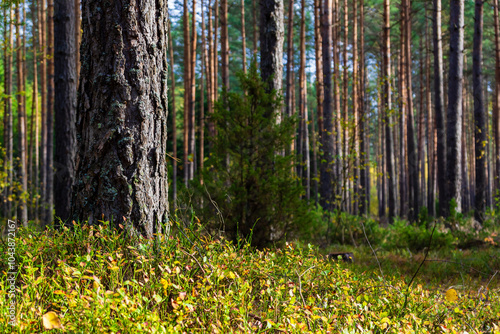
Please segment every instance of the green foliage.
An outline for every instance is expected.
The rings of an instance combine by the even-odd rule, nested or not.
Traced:
[[[498,322],[500,307],[498,290],[484,286],[472,292],[468,286],[453,286],[458,300],[447,298],[450,285],[429,289],[416,282],[409,291],[407,305],[402,309],[407,283],[397,275],[381,277],[357,270],[357,266],[325,260],[312,245],[298,249],[290,244],[276,251],[254,251],[249,247],[237,248],[235,244],[222,239],[199,237],[200,226],[177,230],[174,236],[157,236],[160,242],[125,236],[125,231],[110,229],[108,222],[100,226],[75,226],[57,231],[48,230],[41,233],[23,229],[17,231],[15,259],[18,265],[16,311],[17,327],[12,327],[4,320],[8,312],[9,298],[0,298],[0,333],[39,333],[43,331],[42,316],[54,311],[66,333],[83,333],[121,332],[128,333],[252,333],[275,332],[298,333],[351,333],[355,332],[394,333],[482,332],[500,333]],[[7,291],[7,251],[0,252],[0,291]]]
[[[203,197],[202,203],[198,203],[195,211],[201,215],[202,220],[214,226],[219,226],[221,217],[224,223],[223,229],[231,240],[245,239],[256,246],[261,247],[282,239],[288,234],[297,230],[297,225],[306,224],[307,204],[301,200],[302,189],[292,170],[294,162],[293,157],[280,154],[292,143],[296,122],[295,118],[285,118],[278,122],[275,111],[281,107],[281,99],[276,92],[266,92],[266,84],[262,81],[254,63],[249,70],[248,75],[238,74],[240,85],[244,93],[224,92],[215,107],[215,111],[211,120],[215,123],[216,133],[210,155],[202,172],[203,183],[196,179],[192,186],[197,188],[198,194]]]

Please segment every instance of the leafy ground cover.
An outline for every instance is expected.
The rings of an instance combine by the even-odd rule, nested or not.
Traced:
[[[161,237],[156,241],[124,237],[125,231],[108,229],[107,225],[96,227],[83,227],[75,225],[73,229],[41,232],[19,229],[16,247],[16,258],[19,268],[16,284],[16,327],[11,327],[6,319],[8,314],[6,251],[2,250],[0,269],[0,333],[38,333],[50,328],[55,332],[80,333],[337,333],[371,332],[380,333],[500,333],[500,291],[496,275],[475,275],[466,270],[460,271],[461,281],[452,273],[453,279],[446,281],[446,273],[454,272],[432,261],[424,265],[414,281],[409,284],[422,255],[382,251],[376,258],[369,247],[359,247],[355,249],[356,262],[352,264],[328,260],[313,245],[295,246],[290,244],[275,250],[254,250],[242,244],[232,244],[221,238],[213,238],[191,229],[180,229],[167,238]],[[433,279],[433,269],[441,269]],[[427,258],[440,255],[432,252]]]

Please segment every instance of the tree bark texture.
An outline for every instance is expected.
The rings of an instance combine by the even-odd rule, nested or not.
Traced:
[[[54,193],[55,214],[64,222],[70,218],[71,206],[71,190],[74,179],[74,170],[75,146],[76,142],[75,133],[76,107],[76,72],[75,49],[75,1],[55,0],[54,5],[54,51],[55,73],[55,146],[54,167],[55,165]]]
[[[493,104],[494,108],[493,116],[494,115],[493,121],[494,121],[493,127],[494,129],[495,151],[495,196],[498,198],[500,195],[499,190],[500,192],[500,33],[499,10],[499,0],[494,0],[493,7],[494,5],[494,11],[495,49],[495,92]]]
[[[282,78],[283,66],[282,62],[283,56],[284,25],[283,18],[283,0],[262,0],[260,3],[260,49],[261,61],[260,66],[262,79],[267,82],[269,91],[274,90],[280,93],[282,86]]]
[[[167,45],[168,13],[166,1],[139,0],[122,3],[111,1],[85,0],[82,4],[83,22],[81,80],[79,88],[77,119],[77,139],[78,147],[76,180],[73,193],[73,218],[96,225],[100,220],[113,220],[115,224],[125,223],[131,233],[139,233],[148,238],[161,231],[161,223],[168,223],[168,192],[166,160],[167,125]]]
[[[464,0],[451,0],[450,5],[450,44],[449,67],[448,99],[447,118],[447,153],[446,157],[447,171],[446,175],[447,181],[447,200],[444,204],[447,213],[449,213],[450,200],[455,199],[457,212],[461,212],[461,162],[462,128],[461,124],[462,112],[463,59],[464,37]]]

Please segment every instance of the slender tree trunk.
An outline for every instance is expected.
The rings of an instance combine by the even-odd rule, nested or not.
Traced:
[[[450,44],[449,67],[448,101],[447,118],[447,155],[446,159],[447,167],[447,200],[444,204],[449,215],[449,209],[450,201],[454,199],[456,203],[456,211],[461,213],[461,153],[462,129],[461,125],[462,111],[463,60],[464,32],[464,0],[451,0],[450,5]]]
[[[342,157],[343,153],[341,135],[342,137],[342,120],[341,105],[340,82],[340,24],[341,20],[340,9],[340,4],[339,0],[334,0],[333,3],[334,7],[332,20],[333,22],[332,28],[333,40],[333,90],[334,104],[335,126],[335,143],[334,143],[336,159],[335,164],[335,175],[336,181],[334,182],[336,186],[334,190],[336,203],[339,198],[341,200],[342,193],[341,186],[343,184],[342,177]],[[336,204],[336,206],[340,208],[340,206]]]
[[[289,5],[288,11],[287,44],[287,53],[286,76],[286,90],[285,113],[286,117],[290,117],[294,114],[295,110],[292,109],[293,88],[292,73],[294,70],[293,38],[293,29],[294,7],[294,1],[290,0]],[[297,138],[297,145],[298,150],[297,154],[303,154],[300,150],[300,134],[301,124],[299,124],[299,135]],[[294,154],[293,143],[292,143],[287,154]],[[301,164],[297,164],[297,173],[300,177]]]
[[[359,123],[358,105],[359,101],[358,92],[359,85],[358,70],[358,30],[357,7],[357,0],[353,0],[353,36],[352,49],[353,57],[352,61],[353,65],[352,97],[353,111],[352,142],[351,154],[354,154],[354,159],[352,159],[353,194],[353,200],[352,213],[357,214],[359,202],[359,188],[358,190],[359,182],[359,133],[358,129]]]
[[[189,28],[189,18],[188,1],[184,0],[184,8],[183,6],[184,14],[183,18],[184,38],[184,113],[183,136],[183,157],[184,181],[186,188],[190,179],[189,171],[190,169],[189,144],[189,129],[190,115],[191,91],[192,93],[191,86],[191,42]]]
[[[406,60],[405,53],[406,53],[405,40],[406,37],[405,30],[406,21],[405,0],[403,0],[400,11],[401,17],[400,42],[401,48],[398,54],[398,89],[400,93],[400,96],[398,100],[400,112],[399,125],[399,189],[400,199],[399,212],[400,216],[407,217],[409,201],[407,173],[407,124],[407,99],[406,95],[409,90],[406,89],[407,85],[406,68],[405,64]]]
[[[388,193],[389,219],[391,223],[395,215],[395,185],[394,162],[393,141],[391,123],[392,125],[391,107],[391,85],[390,80],[391,76],[390,55],[390,0],[384,0],[384,16],[383,39],[383,64],[382,69],[383,73],[382,77],[383,81],[383,103],[385,130],[386,168],[388,187]]]
[[[42,228],[47,224],[46,215],[47,191],[46,193],[47,185],[47,105],[47,39],[46,28],[47,22],[45,6],[46,8],[46,0],[38,0],[40,4],[38,10],[39,20],[38,24],[39,30],[39,37],[42,55],[40,61],[40,84],[41,106],[41,158],[40,179],[41,204],[40,208],[41,224]]]
[[[18,218],[23,225],[27,227],[28,218],[27,203],[25,195],[27,192],[27,183],[26,148],[26,109],[24,97],[25,89],[25,81],[22,48],[21,28],[20,9],[18,3],[15,8],[16,32],[16,65],[17,87],[18,119],[18,143],[19,159],[18,177],[21,188],[20,190],[23,194],[20,200],[19,210],[19,214]]]
[[[54,168],[53,164],[54,158],[54,151],[53,147],[54,143],[53,135],[54,131],[54,69],[54,23],[53,19],[54,9],[54,5],[53,0],[48,0],[48,15],[47,34],[48,54],[47,75],[48,79],[47,92],[47,116],[46,120],[47,124],[47,166],[46,164],[47,172],[45,218],[44,220],[45,224],[51,224],[54,220],[53,214],[54,196],[53,185],[54,187]]]
[[[418,155],[418,163],[417,165],[419,178],[418,179],[420,193],[419,196],[418,207],[425,206],[426,198],[425,170],[425,149],[424,145],[425,137],[424,132],[425,134],[424,111],[425,100],[424,93],[424,73],[425,67],[424,60],[424,56],[423,37],[420,40],[420,51],[419,49],[420,57],[419,62],[420,66],[419,73],[419,97],[420,99],[419,104],[418,127],[417,135]]]
[[[495,198],[498,200],[500,196],[500,35],[499,12],[499,0],[494,0],[493,7],[494,5],[494,12],[495,50],[495,92],[493,100],[493,122],[495,149],[495,186]]]
[[[208,130],[210,138],[214,138],[215,134],[215,127],[214,123],[211,119],[213,112],[213,105],[215,98],[215,92],[216,88],[215,83],[215,77],[217,74],[215,70],[215,46],[213,43],[214,38],[212,18],[212,8],[211,1],[209,0],[208,7],[209,7],[208,16],[208,57],[207,74],[207,78],[208,114],[210,115],[210,119],[208,123]]]
[[[468,212],[470,210],[471,204],[470,206],[469,181],[468,168],[467,164],[468,158],[467,149],[470,144],[471,141],[467,133],[466,123],[466,119],[469,115],[468,98],[468,84],[467,79],[468,78],[464,77],[463,94],[463,98],[462,102],[463,106],[462,129],[463,138],[462,149],[462,207],[464,212]],[[467,68],[467,58],[464,54],[464,68]],[[474,143],[474,140],[471,142]]]
[[[323,103],[324,97],[323,82],[322,43],[322,38],[320,30],[321,24],[321,0],[314,0],[315,22],[314,30],[315,40],[315,49],[316,55],[315,59],[316,71],[316,83],[317,103],[318,125],[319,137],[321,138],[324,126],[323,125]]]
[[[303,146],[300,151],[301,151],[303,156],[304,170],[303,181],[305,186],[306,196],[306,200],[310,199],[311,186],[310,169],[310,158],[308,124],[307,91],[307,80],[305,71],[306,65],[306,29],[305,22],[306,18],[305,13],[305,0],[301,0],[301,17],[300,40],[300,72],[299,76],[300,88],[300,109],[301,127],[302,133],[300,134],[302,138],[301,142]]]
[[[253,26],[253,56],[256,60],[257,56],[257,50],[259,35],[258,37],[258,32],[257,15],[258,9],[257,0],[252,0],[252,4]]]
[[[406,35],[405,42],[405,55],[406,59],[405,63],[406,67],[407,89],[408,90],[406,95],[407,99],[408,115],[407,122],[408,120],[408,136],[407,140],[408,148],[408,171],[410,203],[410,220],[416,220],[419,212],[418,203],[419,192],[418,155],[415,139],[415,128],[413,103],[412,82],[411,37],[411,0],[405,0],[406,4],[405,5],[406,18],[405,31]]]
[[[74,218],[93,224],[98,224],[100,220],[111,220],[116,226],[122,223],[130,234],[140,234],[151,239],[155,233],[162,233],[162,224],[168,224],[168,190],[166,161],[167,137],[166,127],[168,106],[167,91],[167,37],[168,21],[167,2],[162,0],[154,2],[147,0],[138,0],[135,7],[125,7],[116,1],[84,0],[82,4],[83,19],[82,59],[89,59],[88,63],[82,63],[77,116],[77,129],[78,151],[76,180],[73,194],[72,207]],[[95,50],[105,50],[106,46],[114,46],[114,50],[105,54],[92,52]]]
[[[203,176],[202,172],[204,167],[205,147],[205,124],[204,87],[204,77],[206,74],[207,88],[207,96],[209,92],[209,87],[208,66],[208,58],[206,42],[205,29],[205,16],[204,5],[203,0],[201,0],[201,9],[202,29],[201,46],[202,50],[201,57],[201,63],[200,86],[200,156],[199,160],[200,172],[201,183],[203,183]],[[244,65],[244,69],[246,72],[246,68]],[[246,60],[243,64],[246,65]],[[243,48],[246,50],[246,47]],[[244,21],[243,26],[244,28]]]
[[[434,0],[433,5],[434,16],[433,25],[434,63],[434,82],[435,104],[435,115],[436,135],[437,175],[439,210],[438,214],[445,217],[449,203],[446,199],[446,182],[447,178],[446,169],[446,156],[447,158],[446,143],[445,112],[444,105],[444,89],[443,84],[444,82],[442,37],[441,28],[441,0]]]
[[[75,165],[75,146],[76,142],[75,133],[76,107],[76,83],[75,38],[75,14],[74,1],[55,0],[54,7],[54,32],[55,92],[55,154],[54,158],[55,172],[54,185],[55,213],[64,223],[70,218],[71,208],[71,189],[74,181]]]
[[[190,77],[191,81],[190,84],[191,94],[190,92],[189,111],[189,120],[188,125],[189,127],[188,132],[189,140],[188,138],[189,144],[188,153],[191,158],[189,164],[189,180],[192,180],[194,178],[196,167],[196,151],[195,144],[196,146],[195,135],[196,120],[195,116],[196,96],[196,68],[197,46],[196,13],[197,15],[196,6],[196,0],[193,0],[192,5],[192,23],[190,49],[191,54],[190,58],[191,62]]]
[[[428,24],[428,20],[426,20],[426,28],[425,32],[426,50],[425,54],[426,60],[425,72],[426,82],[425,84],[426,88],[426,105],[425,109],[427,110],[427,143],[428,141],[427,149],[428,171],[428,185],[427,206],[429,214],[434,218],[436,214],[435,207],[435,165],[434,161],[435,151],[435,114],[432,108],[430,69],[431,64],[430,59],[430,40]]]
[[[4,140],[6,151],[6,157],[4,163],[4,168],[7,176],[6,180],[7,184],[4,196],[4,213],[7,218],[12,217],[12,202],[10,199],[12,194],[13,184],[13,110],[12,112],[13,76],[12,70],[13,64],[13,26],[14,19],[12,7],[7,7],[5,10],[6,14],[4,17],[5,31],[6,41],[4,49],[5,59],[5,89],[4,106],[5,110],[4,119]]]
[[[348,68],[348,58],[347,54],[348,42],[349,20],[348,13],[348,1],[344,0],[344,33],[343,66],[343,107],[344,127],[343,131],[344,149],[343,157],[344,157],[342,169],[342,179],[343,183],[342,187],[343,191],[342,198],[344,202],[344,209],[348,211],[350,199],[349,198],[349,177],[348,173],[349,167],[349,158],[350,154],[349,149],[349,125],[348,102],[348,85],[349,81]]]
[[[326,211],[333,211],[334,171],[334,146],[333,135],[334,131],[333,126],[333,97],[331,68],[332,62],[332,31],[331,27],[332,21],[332,0],[323,0],[323,4],[321,10],[321,32],[322,48],[323,70],[323,83],[324,91],[323,110],[324,128],[320,135],[321,146],[322,148],[320,171],[320,204]]]
[[[39,37],[38,39],[39,33],[37,27],[38,16],[37,3],[35,0],[32,4],[33,38],[33,92],[32,115],[32,126],[34,130],[31,137],[32,144],[31,145],[30,154],[34,159],[34,171],[30,170],[31,180],[31,187],[30,194],[34,195],[33,205],[33,209],[31,214],[36,223],[38,224],[39,217],[38,212],[38,196],[36,196],[39,188],[39,110],[38,87],[38,55],[37,53],[40,42]],[[30,163],[30,169],[32,166]]]
[[[219,14],[219,9],[218,0],[215,0],[214,29],[214,38],[213,42],[214,52],[214,67],[213,71],[214,85],[214,101],[218,101],[218,63],[219,65],[218,58],[219,55],[218,50],[218,36]]]
[[[360,52],[359,50],[360,58],[360,85],[359,112],[360,118],[359,129],[360,159],[360,202],[359,213],[365,216],[369,209],[370,193],[369,179],[370,173],[369,165],[370,157],[369,144],[368,137],[366,133],[366,126],[368,123],[366,105],[365,101],[366,89],[365,53],[364,48],[364,0],[360,0]]]
[[[242,37],[241,35],[242,41],[242,63],[243,73],[247,74],[247,70],[246,49],[246,39],[245,18],[245,13],[244,0],[241,0],[241,31]]]
[[[227,0],[221,0],[221,12],[220,16],[221,32],[221,71],[222,85],[226,87],[227,90],[229,90],[229,50],[228,27],[228,5]]]
[[[476,184],[476,191],[474,207],[474,213],[475,219],[481,223],[483,222],[486,208],[486,194],[488,185],[486,175],[486,145],[489,145],[487,135],[488,133],[484,100],[482,66],[483,57],[482,53],[483,43],[483,0],[475,0],[475,16],[473,46],[473,85],[474,107],[474,118],[475,130],[474,134],[475,140],[475,155],[476,164],[475,168],[476,174],[475,178]]]
[[[169,48],[171,80],[172,109],[172,131],[173,153],[173,161],[172,184],[172,196],[173,208],[175,212],[177,204],[177,146],[177,137],[176,114],[176,96],[174,62],[173,45],[171,35],[171,24],[169,20],[168,36],[167,36],[169,44],[168,48]]]

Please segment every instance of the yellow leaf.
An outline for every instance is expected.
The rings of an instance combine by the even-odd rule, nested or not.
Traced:
[[[448,290],[447,291],[445,296],[447,298],[445,299],[451,302],[458,300],[458,295],[455,289],[452,288]]]
[[[61,329],[63,328],[58,316],[55,312],[50,311],[45,314],[42,318],[45,329]]]

